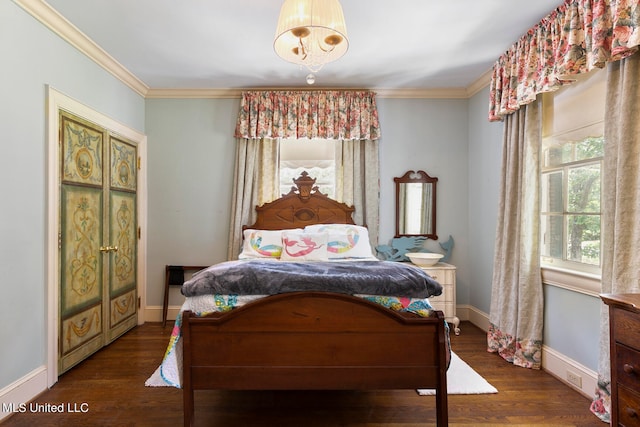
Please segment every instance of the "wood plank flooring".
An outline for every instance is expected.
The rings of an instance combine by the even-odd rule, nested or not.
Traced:
[[[171,330],[169,325],[164,328],[158,323],[148,323],[135,329],[63,375],[53,387],[33,402],[51,407],[63,404],[65,411],[61,413],[32,412],[16,413],[1,423],[2,427],[27,426],[31,427],[62,426],[182,426],[182,391],[174,388],[147,388],[144,383],[161,361]],[[435,397],[421,396],[411,390],[364,392],[280,392],[200,391],[195,394],[195,426],[320,427],[342,426],[401,427],[428,426],[435,425]],[[605,426],[589,410],[590,400],[565,385],[545,372],[513,367],[494,354],[486,353],[486,334],[468,322],[463,322],[461,336],[451,336],[453,350],[500,391],[495,395],[449,395],[449,420],[451,426]]]

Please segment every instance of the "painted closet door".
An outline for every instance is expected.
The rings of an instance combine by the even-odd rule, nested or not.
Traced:
[[[109,222],[109,241],[112,248],[110,251],[108,275],[109,319],[107,342],[111,341],[136,325],[137,299],[136,289],[137,265],[137,200],[136,193],[137,181],[136,177],[137,165],[137,153],[135,145],[109,135],[110,159]]]
[[[110,135],[107,130],[62,111],[60,117],[61,180],[60,185],[60,248],[61,252],[59,310],[59,373],[63,373],[135,325],[137,305],[136,286],[137,227],[136,218],[136,147]]]

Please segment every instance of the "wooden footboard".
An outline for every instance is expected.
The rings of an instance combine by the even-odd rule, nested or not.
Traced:
[[[232,390],[355,390],[436,388],[436,408],[438,427],[448,424],[446,371],[449,353],[443,314],[439,310],[427,318],[408,313],[394,312],[374,303],[349,295],[318,292],[299,292],[271,296],[226,313],[220,313],[199,317],[188,311],[183,314],[183,366],[184,426],[192,426],[194,411],[194,391],[209,389]]]

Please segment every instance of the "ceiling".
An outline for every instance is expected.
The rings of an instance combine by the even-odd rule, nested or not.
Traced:
[[[308,71],[281,59],[273,52],[273,39],[282,0],[48,0],[46,2],[150,89],[225,89],[295,87],[306,86],[305,79]],[[396,0],[341,0],[349,38],[349,50],[342,58],[326,65],[317,75],[315,87],[421,90],[468,88],[489,72],[498,57],[544,17],[561,4],[563,0]]]

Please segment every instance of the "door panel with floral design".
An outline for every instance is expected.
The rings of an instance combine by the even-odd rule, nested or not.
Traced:
[[[59,332],[59,373],[64,372],[136,325],[137,298],[136,285],[137,246],[136,187],[136,146],[110,135],[108,130],[65,112],[60,112],[60,253]]]
[[[137,241],[136,168],[136,147],[114,137],[110,137],[111,157],[110,179],[111,187],[110,192],[109,225],[110,243],[118,249],[111,253],[109,271],[110,330],[108,336],[110,340],[118,336],[135,324],[136,320],[135,316],[137,304],[136,291]]]

